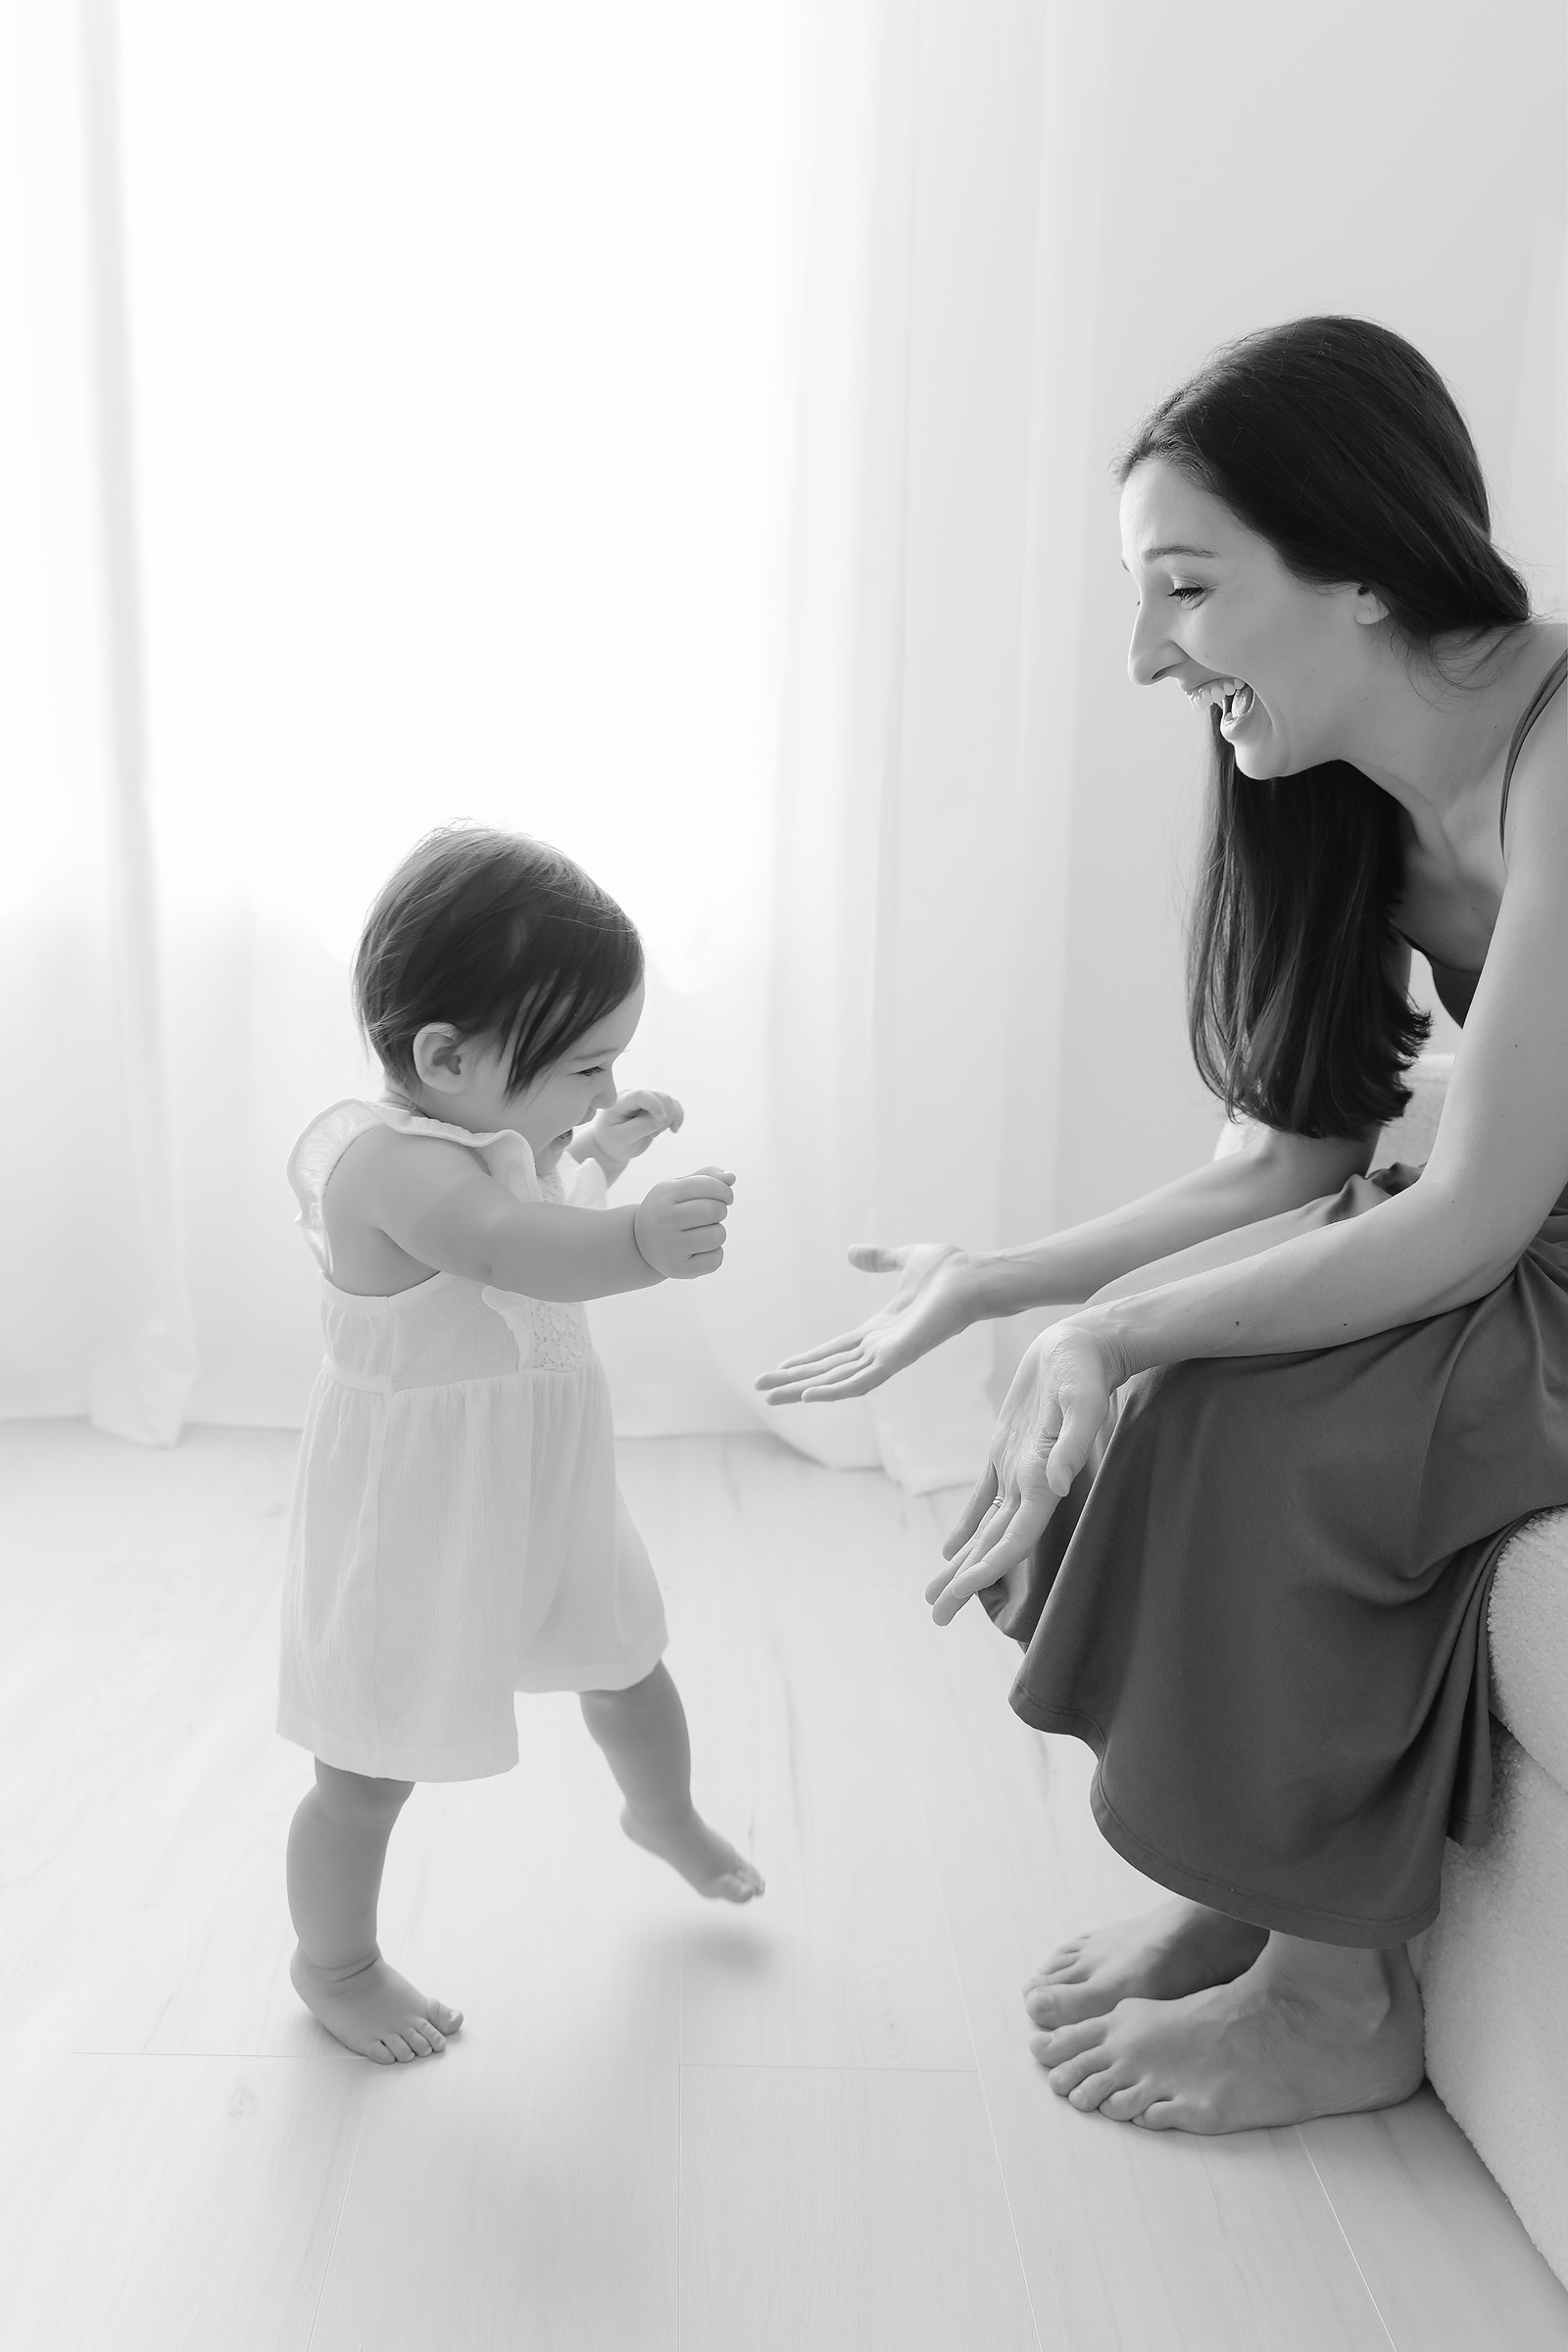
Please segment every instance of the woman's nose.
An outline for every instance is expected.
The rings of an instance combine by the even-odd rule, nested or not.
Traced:
[[[1149,685],[1157,681],[1174,661],[1180,658],[1179,651],[1165,634],[1158,613],[1146,605],[1141,605],[1133,629],[1128,652],[1128,674],[1135,685]]]

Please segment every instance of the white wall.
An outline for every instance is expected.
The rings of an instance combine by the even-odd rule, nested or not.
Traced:
[[[1500,0],[1483,16],[1468,6],[1325,0],[1305,11],[1238,0],[1197,0],[1177,17],[1152,0],[1116,0],[1099,90],[1106,137],[1085,153],[1079,216],[1098,255],[1099,291],[1088,341],[1090,437],[1082,461],[1093,479],[1117,436],[1217,341],[1286,317],[1325,310],[1371,316],[1409,337],[1445,374],[1468,416],[1494,495],[1498,537],[1524,565],[1543,606],[1563,612],[1568,563],[1563,432],[1564,15],[1556,0]],[[1072,871],[1059,1141],[1052,1211],[1062,1222],[1095,1212],[1190,1165],[1210,1147],[1216,1114],[1190,1070],[1180,1008],[1179,878],[1198,813],[1196,730],[1180,696],[1131,689],[1123,669],[1132,592],[1119,566],[1113,489],[1095,486],[1078,568],[1082,677],[1071,745]]]

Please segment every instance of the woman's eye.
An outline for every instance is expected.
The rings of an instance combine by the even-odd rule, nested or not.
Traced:
[[[1188,602],[1200,596],[1204,591],[1200,584],[1187,584],[1173,583],[1170,590],[1172,596],[1184,602]]]

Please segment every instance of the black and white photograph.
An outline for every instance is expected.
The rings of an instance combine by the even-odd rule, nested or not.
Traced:
[[[11,1069],[0,1174],[0,2352],[1568,2352],[1568,15],[1551,0],[0,0],[0,996]]]

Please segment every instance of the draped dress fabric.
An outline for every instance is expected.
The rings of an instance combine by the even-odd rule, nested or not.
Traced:
[[[1026,1569],[983,1596],[1000,1628],[1027,1646],[1010,1703],[1030,1725],[1082,1738],[1099,1756],[1090,1798],[1101,1833],[1133,1865],[1175,1891],[1260,1926],[1335,1944],[1385,1947],[1410,1938],[1437,1917],[1444,1840],[1484,1838],[1491,1794],[1487,1610],[1497,1554],[1524,1518],[1568,1503],[1568,1189],[1504,1282],[1471,1303],[1328,1350],[1181,1362],[1140,1375],[1122,1389],[1109,1439],[1058,1506]],[[1301,1232],[1373,1211],[1421,1173],[1396,1165],[1300,1211]],[[1567,656],[1550,671],[1513,737],[1503,794],[1525,731],[1568,672]],[[1436,968],[1445,1003],[1462,1020],[1477,976]]]
[[[660,1586],[616,1486],[610,1396],[581,1304],[531,1298],[441,1272],[393,1297],[353,1296],[334,1285],[321,1205],[328,1178],[349,1144],[374,1123],[461,1144],[517,1199],[591,1208],[605,1197],[597,1167],[564,1161],[574,1187],[567,1202],[561,1174],[538,1175],[527,1140],[511,1130],[477,1135],[382,1102],[347,1101],[321,1114],[297,1142],[288,1166],[306,1238],[322,1269],[321,1311],[327,1355],[310,1398],[296,1480],[283,1596],[278,1730],[329,1765],[369,1777],[445,1782],[505,1772],[518,1760],[514,1691],[627,1688],[651,1674],[667,1642]]]

